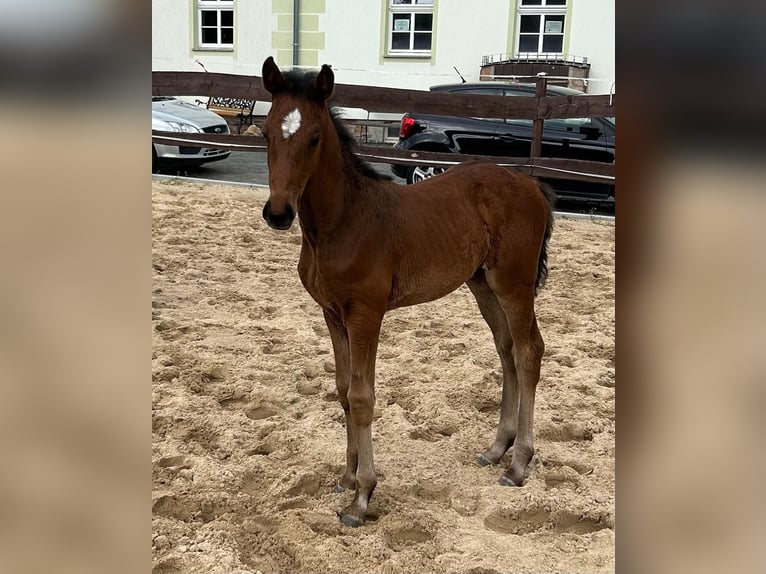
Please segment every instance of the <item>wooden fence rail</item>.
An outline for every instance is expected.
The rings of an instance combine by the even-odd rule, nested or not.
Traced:
[[[365,109],[370,112],[402,113],[407,112],[441,114],[465,117],[492,117],[534,120],[538,142],[533,142],[532,151],[538,150],[543,120],[556,118],[611,117],[615,115],[615,95],[605,95],[511,97],[439,92],[341,84],[336,84],[330,104],[334,106]],[[598,162],[538,157],[533,152],[533,158],[512,158],[417,151],[400,151],[389,148],[360,146],[359,155],[383,163],[416,163],[420,165],[449,165],[472,159],[482,159],[503,165],[512,166],[532,174],[552,178],[576,179],[601,183],[614,180],[615,165]],[[229,74],[194,72],[152,72],[152,96],[222,96],[270,101],[272,96],[263,86],[260,77]],[[152,139],[157,143],[176,145],[202,144],[206,147],[229,149],[240,151],[265,151],[265,142],[262,137],[206,134],[183,134],[153,130]],[[538,94],[544,94],[544,78],[538,80]]]
[[[458,154],[441,152],[407,151],[360,144],[357,148],[357,155],[371,162],[446,167],[470,160],[490,160],[494,163],[508,167],[513,167],[531,175],[559,179],[566,179],[604,183],[614,180],[614,164],[570,159],[538,157],[532,161],[528,158]],[[234,151],[266,152],[266,143],[264,138],[257,136],[218,135],[210,134],[197,134],[182,136],[175,132],[153,131],[153,141],[161,144],[209,147]]]
[[[547,96],[538,98],[496,96],[439,92],[341,84],[336,84],[331,103],[336,106],[366,109],[371,112],[402,113],[406,112],[454,115],[466,117],[493,117],[523,119],[543,119],[589,117],[614,117],[614,95]],[[260,77],[228,74],[195,72],[153,72],[153,96],[180,96],[223,96],[271,101],[271,94],[263,88]]]

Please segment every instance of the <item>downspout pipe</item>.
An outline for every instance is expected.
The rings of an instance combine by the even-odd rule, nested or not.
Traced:
[[[293,0],[293,67],[297,67],[299,63],[299,22],[300,0]]]

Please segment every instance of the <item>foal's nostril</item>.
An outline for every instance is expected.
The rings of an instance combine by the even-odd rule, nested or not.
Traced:
[[[288,229],[291,225],[295,217],[295,212],[292,207],[288,204],[285,205],[284,212],[280,214],[275,213],[272,211],[270,201],[268,200],[263,209],[263,216],[270,227],[281,230]]]

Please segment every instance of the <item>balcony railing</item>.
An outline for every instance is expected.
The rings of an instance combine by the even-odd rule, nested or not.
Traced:
[[[550,53],[518,53],[514,54],[502,53],[497,54],[487,55],[482,57],[482,66],[494,64],[509,63],[541,62],[560,63],[579,66],[582,67],[589,66],[588,58],[579,56]]]

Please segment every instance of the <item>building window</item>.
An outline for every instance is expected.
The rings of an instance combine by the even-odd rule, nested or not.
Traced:
[[[433,0],[389,0],[388,55],[431,55],[434,24],[433,19]]]
[[[518,10],[517,31],[517,52],[520,57],[542,54],[557,55],[563,54],[566,7],[567,0],[520,0]]]
[[[234,0],[197,0],[198,44],[199,48],[233,48],[234,44]]]

